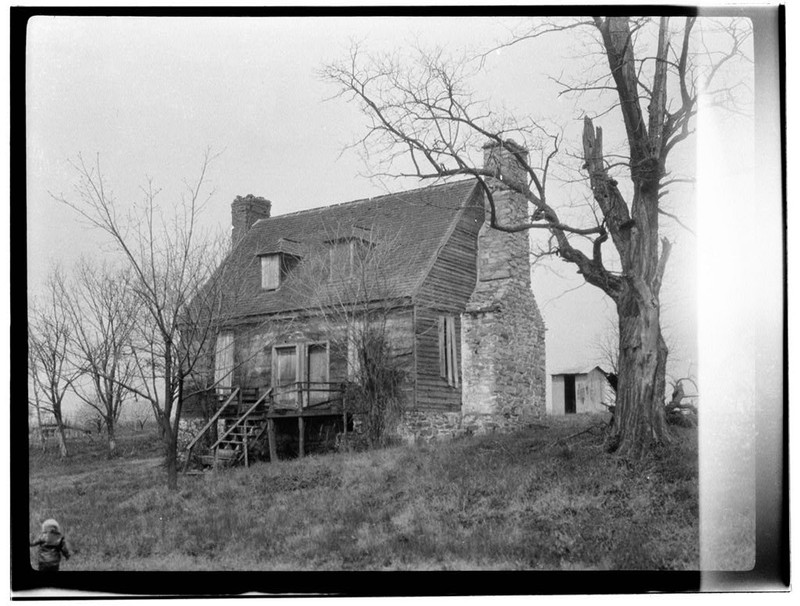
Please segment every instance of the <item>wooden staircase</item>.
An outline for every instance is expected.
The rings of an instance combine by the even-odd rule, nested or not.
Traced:
[[[233,465],[243,460],[245,467],[249,466],[248,454],[249,446],[256,443],[263,435],[267,427],[267,420],[263,418],[241,418],[235,425],[228,429],[225,433],[210,449],[214,454],[214,466],[225,465]]]
[[[230,396],[219,395],[220,389],[216,388],[210,392],[221,404],[216,413],[191,441],[185,450],[184,472],[188,469],[193,451],[201,439],[213,427],[222,424],[221,434],[205,453],[196,455],[203,465],[216,467],[236,464],[243,461],[245,466],[250,466],[249,449],[267,434],[270,462],[278,461],[276,426],[278,420],[296,419],[298,426],[298,456],[303,458],[305,450],[306,421],[310,418],[331,417],[341,417],[345,436],[347,432],[347,415],[342,384],[315,382],[298,383],[270,389],[259,395],[257,390],[238,387],[230,388]]]
[[[226,428],[220,437],[208,449],[208,453],[199,455],[200,460],[205,464],[215,467],[233,465],[243,460],[245,466],[249,466],[248,452],[250,445],[257,442],[268,428],[267,416],[272,390],[268,390],[258,398],[257,393],[235,388],[212,418],[194,438],[187,447],[184,471],[188,468],[193,450],[201,438],[221,419],[225,422]]]

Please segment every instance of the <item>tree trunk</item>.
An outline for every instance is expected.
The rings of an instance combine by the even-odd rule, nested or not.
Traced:
[[[37,419],[39,434],[40,445],[42,453],[46,452],[46,440],[43,429],[41,410],[40,406],[37,403],[36,407]]]
[[[65,432],[63,424],[60,419],[57,419],[57,425],[59,446],[60,456],[62,459],[68,457],[68,452],[66,440],[65,436]]]
[[[177,445],[173,439],[171,429],[167,429],[166,433],[170,442],[168,444],[165,436],[165,462],[167,473],[167,486],[169,490],[177,490],[178,486]]]
[[[608,443],[609,450],[627,458],[638,458],[656,446],[668,443],[670,439],[664,416],[664,397],[666,384],[665,371],[668,351],[661,332],[659,307],[657,303],[645,302],[630,294],[626,294],[618,301],[619,325],[619,369],[617,395],[613,430]]]
[[[157,418],[161,433],[162,443],[164,450],[164,465],[167,472],[167,486],[169,490],[177,490],[177,474],[178,470],[177,461],[177,442],[168,417],[162,413]]]
[[[108,447],[108,457],[113,458],[116,453],[116,449],[115,430],[113,417],[108,417],[106,420],[107,437]]]

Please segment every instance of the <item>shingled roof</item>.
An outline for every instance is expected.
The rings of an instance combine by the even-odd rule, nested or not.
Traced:
[[[480,193],[476,181],[469,179],[267,218],[256,222],[233,249],[225,262],[239,278],[238,295],[228,317],[260,316],[304,309],[310,305],[293,282],[299,277],[290,271],[279,290],[269,291],[261,289],[261,273],[259,255],[277,252],[302,255],[303,250],[326,250],[334,233],[358,234],[362,233],[393,234],[393,246],[402,252],[403,260],[392,267],[386,298],[412,298],[430,270],[439,250],[448,238],[465,207],[478,202]]]

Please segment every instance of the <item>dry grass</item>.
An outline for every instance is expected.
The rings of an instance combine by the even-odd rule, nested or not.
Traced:
[[[64,570],[427,570],[480,569],[696,569],[699,565],[696,431],[678,428],[676,448],[655,455],[633,467],[602,452],[600,433],[591,432],[564,442],[563,438],[599,420],[595,417],[548,420],[548,429],[534,427],[511,435],[496,435],[362,453],[344,453],[180,478],[180,490],[169,494],[157,457],[157,443],[142,440],[140,455],[106,461],[87,452],[64,464],[36,455],[31,455],[30,530],[33,537],[42,518],[55,517],[62,523],[75,554]]]

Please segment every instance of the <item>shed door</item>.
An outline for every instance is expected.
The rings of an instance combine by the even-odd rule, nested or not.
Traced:
[[[576,400],[575,379],[575,375],[564,375],[564,387],[565,409],[565,414],[576,414]]]

